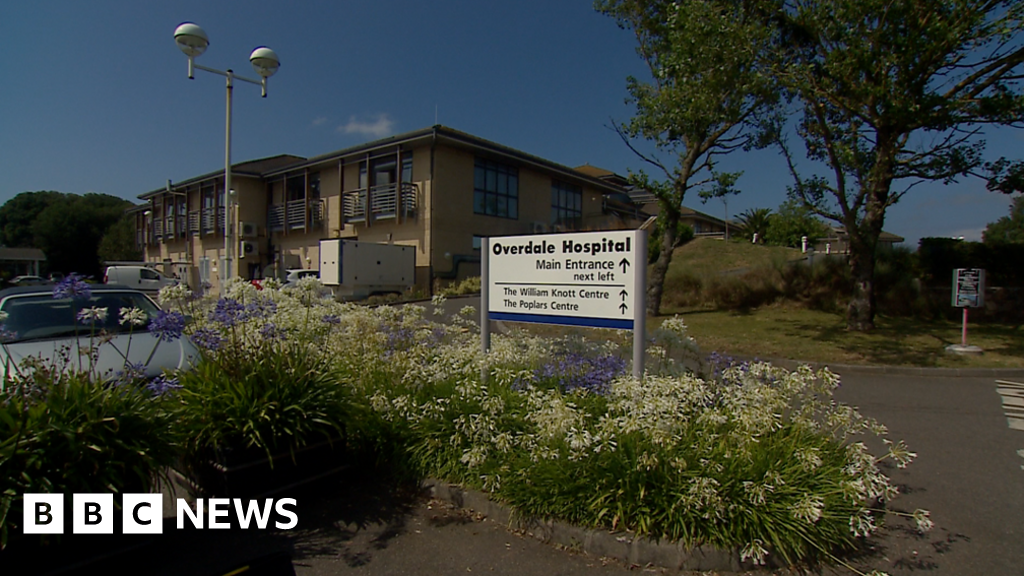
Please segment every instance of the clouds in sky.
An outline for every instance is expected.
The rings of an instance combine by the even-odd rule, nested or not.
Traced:
[[[358,118],[355,116],[350,117],[348,123],[338,126],[337,132],[344,134],[354,134],[371,137],[379,138],[387,136],[393,133],[394,122],[388,114],[382,113],[371,117]]]

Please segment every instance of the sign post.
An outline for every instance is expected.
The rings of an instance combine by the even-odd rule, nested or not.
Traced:
[[[493,237],[482,239],[481,344],[485,355],[489,347],[489,320],[494,320],[634,330],[633,375],[639,379],[643,376],[645,350],[646,232],[637,230]]]
[[[967,346],[968,309],[974,307],[984,307],[985,279],[985,269],[953,269],[953,279],[952,306],[962,308],[962,321],[961,342],[959,346],[949,346],[946,350],[957,353],[981,353],[981,349],[975,346]]]

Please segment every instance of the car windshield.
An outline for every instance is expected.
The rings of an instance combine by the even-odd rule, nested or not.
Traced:
[[[153,302],[140,293],[128,292],[94,292],[88,301],[65,299],[55,299],[48,294],[13,296],[5,300],[0,309],[8,314],[4,327],[15,334],[13,342],[37,339],[73,336],[76,332],[81,335],[89,335],[92,322],[77,321],[77,316],[82,309],[95,307],[108,309],[105,320],[95,322],[95,331],[119,332],[131,329],[128,325],[122,326],[119,322],[122,309],[138,308],[146,315],[145,325],[133,327],[135,331],[143,330],[159,310]]]

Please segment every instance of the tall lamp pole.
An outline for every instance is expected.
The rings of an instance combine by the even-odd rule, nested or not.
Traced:
[[[233,198],[231,162],[232,105],[233,83],[236,79],[262,87],[262,98],[267,96],[267,79],[275,74],[280,65],[279,59],[274,51],[266,47],[258,47],[250,54],[250,62],[261,80],[255,80],[236,75],[231,69],[223,71],[195,64],[194,59],[203,53],[209,45],[208,37],[201,27],[191,22],[185,22],[176,28],[174,34],[176,44],[188,58],[188,78],[194,80],[194,68],[226,77],[225,172],[224,205],[224,261],[221,273],[221,294],[233,276],[232,257],[233,236],[232,207]]]

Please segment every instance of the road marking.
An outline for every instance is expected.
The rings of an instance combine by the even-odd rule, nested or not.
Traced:
[[[1001,396],[1004,412],[1006,415],[1008,424],[1011,429],[1024,431],[1024,383],[1015,382],[1003,380],[997,380],[997,391]],[[1024,449],[1016,451],[1018,455],[1024,458]],[[1024,465],[1021,465],[1021,469],[1024,470]]]
[[[997,392],[1000,394],[1004,411],[1006,415],[1009,427],[1012,429],[1024,431],[1024,383],[1015,382],[1003,380],[997,380]]]

